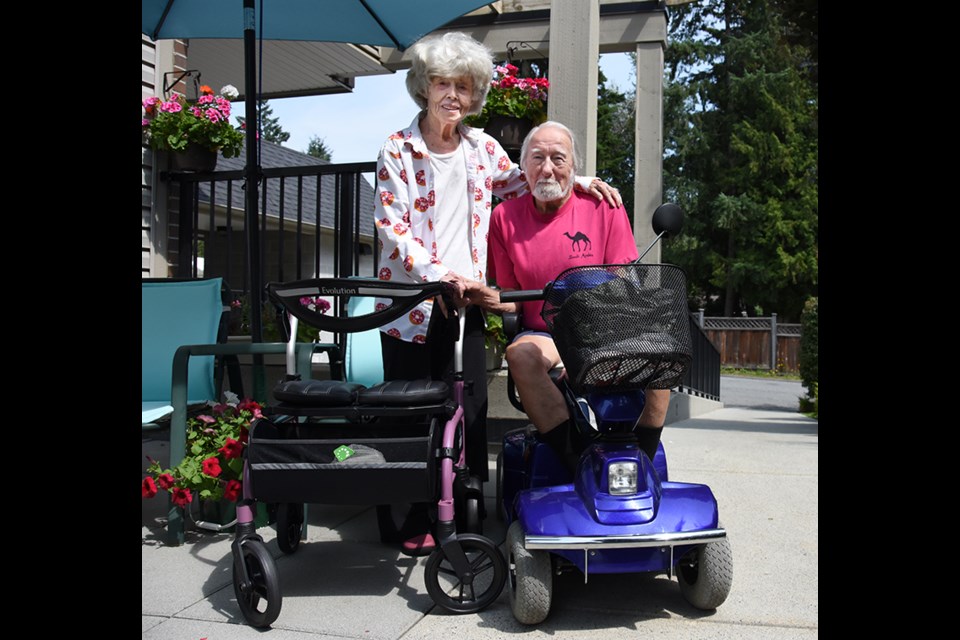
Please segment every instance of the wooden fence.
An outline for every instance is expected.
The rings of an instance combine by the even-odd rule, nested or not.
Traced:
[[[769,369],[795,373],[799,372],[800,324],[779,324],[775,313],[770,317],[705,317],[700,313],[700,324],[707,336],[720,353],[721,366],[750,369]]]

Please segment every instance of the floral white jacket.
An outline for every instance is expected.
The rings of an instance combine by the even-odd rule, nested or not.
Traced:
[[[450,270],[438,259],[434,223],[435,207],[434,175],[431,169],[429,153],[418,126],[419,116],[408,127],[391,135],[378,156],[375,213],[379,254],[379,279],[387,281],[414,282],[438,280]],[[528,188],[519,166],[512,161],[497,141],[480,129],[467,127],[461,124],[458,130],[466,143],[467,192],[472,195],[472,219],[473,274],[462,274],[486,283],[487,245],[492,193],[505,200],[512,199],[527,192]],[[428,299],[406,315],[381,328],[385,332],[406,341],[424,343],[433,301]],[[377,309],[390,303],[385,299],[377,299]]]

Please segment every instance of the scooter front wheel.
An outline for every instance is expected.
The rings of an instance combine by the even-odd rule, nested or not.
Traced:
[[[492,541],[483,536],[472,534],[457,535],[457,540],[467,558],[473,574],[472,583],[466,584],[461,580],[442,547],[438,546],[428,558],[425,569],[425,580],[428,593],[437,605],[453,613],[475,613],[484,609],[500,595],[506,580],[506,564],[502,555]]]
[[[509,576],[508,589],[511,608],[515,618],[523,624],[538,624],[546,618],[550,610],[552,598],[552,562],[549,552],[540,550],[528,550],[525,546],[525,533],[519,521],[514,521],[509,527],[506,540]]]
[[[728,540],[725,538],[717,542],[700,545],[681,559],[677,567],[677,576],[683,598],[691,605],[702,610],[714,610],[725,601],[732,585],[733,571],[732,551]]]
[[[257,540],[246,540],[239,547],[240,557],[234,556],[233,577],[234,591],[242,614],[250,625],[259,628],[269,627],[279,615],[282,603],[282,599],[275,562],[263,543]],[[244,587],[243,582],[243,574],[240,563],[245,567],[249,583]]]

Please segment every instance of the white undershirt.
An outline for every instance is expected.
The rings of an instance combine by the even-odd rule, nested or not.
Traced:
[[[464,143],[461,138],[460,146],[452,152],[444,154],[430,153],[431,168],[434,176],[435,206],[434,223],[439,260],[452,271],[467,278],[473,278],[473,264],[471,246],[470,219],[470,200],[465,187],[467,183]]]

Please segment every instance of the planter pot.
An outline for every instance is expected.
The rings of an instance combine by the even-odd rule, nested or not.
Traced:
[[[171,152],[171,170],[177,172],[211,172],[215,170],[217,162],[218,155],[216,151],[212,151],[196,144],[190,144],[183,152]]]
[[[508,151],[519,150],[522,146],[523,140],[533,127],[533,122],[529,119],[506,116],[494,116],[489,119],[488,123],[484,128],[485,132],[498,140],[503,148]]]
[[[503,365],[503,351],[500,349],[493,349],[488,347],[486,350],[486,367],[487,371],[499,371]]]

